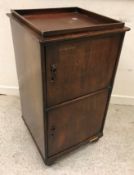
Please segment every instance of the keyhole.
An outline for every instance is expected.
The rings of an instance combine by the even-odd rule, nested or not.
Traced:
[[[55,127],[53,125],[51,128],[51,131],[55,131]]]
[[[53,82],[56,78],[56,71],[57,69],[55,64],[51,65],[51,79]]]
[[[53,138],[55,130],[56,129],[53,125],[50,130],[51,130],[51,135]]]

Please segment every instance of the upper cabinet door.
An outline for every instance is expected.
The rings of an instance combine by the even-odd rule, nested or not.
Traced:
[[[51,43],[46,46],[46,52],[47,86],[47,103],[49,107],[56,104],[61,103],[67,100],[70,100],[75,98],[98,90],[106,87],[110,84],[115,64],[118,55],[118,51],[121,43],[121,35],[114,35],[89,39],[85,38],[79,39],[59,42],[55,42]]]

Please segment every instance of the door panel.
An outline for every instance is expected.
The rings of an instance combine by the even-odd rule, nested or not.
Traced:
[[[61,42],[50,44],[46,46],[47,78],[47,101],[48,107],[65,101],[70,100],[75,98],[98,90],[107,87],[110,83],[112,75],[120,44],[120,35],[114,35],[110,36],[101,38],[74,40]]]
[[[100,92],[99,93],[88,96],[80,100],[74,101],[71,103],[53,109],[49,111],[48,112],[48,156],[51,156],[68,148],[79,143],[100,132],[104,115],[104,111],[106,106],[108,94],[108,90],[104,90]]]

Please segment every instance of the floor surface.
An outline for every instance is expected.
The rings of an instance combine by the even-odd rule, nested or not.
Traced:
[[[0,175],[134,175],[134,106],[112,105],[111,104],[108,112],[107,119],[104,132],[104,136],[96,143],[86,145],[62,158],[56,162],[53,166],[49,167],[44,164],[40,155],[37,150],[35,145],[22,119],[21,118],[20,101],[18,97],[9,96],[5,96],[1,95],[0,98]]]

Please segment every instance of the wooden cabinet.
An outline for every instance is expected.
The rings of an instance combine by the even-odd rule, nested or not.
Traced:
[[[125,32],[129,30],[122,22],[87,11],[76,7],[70,8],[42,9],[20,10],[13,10],[9,15],[11,23],[16,60],[17,70],[20,92],[22,111],[22,115],[25,122],[46,164],[50,165],[60,156],[76,148],[85,143],[96,141],[103,135],[103,129],[109,102],[122,45]]]

